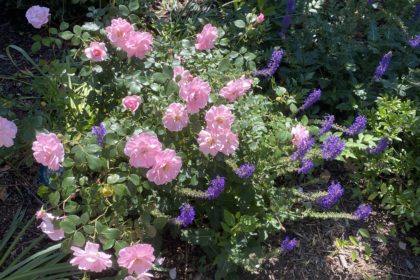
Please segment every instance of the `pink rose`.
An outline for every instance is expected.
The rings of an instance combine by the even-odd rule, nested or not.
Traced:
[[[250,79],[245,79],[245,77],[241,77],[241,78],[237,80],[233,80],[227,83],[227,85],[221,89],[219,95],[223,97],[228,100],[228,102],[232,103],[237,99],[242,96],[250,89],[252,84],[252,80]]]
[[[37,162],[43,165],[48,167],[51,171],[58,171],[61,165],[60,164],[64,159],[64,148],[60,140],[55,133],[40,133],[36,135],[36,141],[33,142],[32,148],[34,157]]]
[[[150,33],[146,32],[132,32],[128,35],[127,39],[124,44],[121,48],[125,51],[126,51],[128,57],[130,57],[134,56],[140,59],[143,59],[147,53],[149,53],[152,49],[153,36]]]
[[[214,47],[214,44],[217,38],[217,28],[215,27],[210,24],[206,24],[203,28],[202,32],[198,34],[197,33],[196,45],[195,43],[195,48],[199,50],[208,50]]]
[[[105,31],[106,29],[107,36],[111,43],[115,46],[120,48],[124,48],[125,45],[127,40],[130,35],[134,30],[133,26],[127,21],[126,20],[121,18],[116,18],[118,19],[113,19],[110,26],[106,27]]]
[[[139,244],[121,249],[119,252],[118,260],[117,261],[120,266],[127,269],[130,274],[136,273],[137,275],[141,275],[151,269],[153,265],[153,261],[155,260],[154,249],[151,245],[147,244]]]
[[[104,43],[100,42],[91,42],[88,48],[87,48],[84,50],[86,57],[92,61],[93,61],[97,62],[105,60],[107,57],[107,49]]]
[[[212,106],[207,112],[205,116],[205,118],[207,125],[207,130],[211,130],[230,129],[235,119],[235,118],[231,111],[228,107],[224,105],[219,105],[221,106]]]
[[[221,140],[217,134],[213,132],[213,133],[206,130],[201,130],[199,134],[198,133],[198,137],[197,141],[199,145],[199,149],[203,154],[207,155],[209,154],[215,157],[220,150],[221,152],[223,148],[223,144]]]
[[[180,66],[176,66],[173,71],[173,79],[176,83],[176,79],[179,75],[180,79],[178,82],[178,85],[184,84],[192,81],[193,77],[194,78],[189,71],[184,69],[184,67]]]
[[[226,155],[230,155],[235,152],[239,145],[239,140],[237,134],[236,134],[229,130],[224,130],[226,131],[220,131],[218,132],[218,136],[223,146],[221,152]]]
[[[263,13],[261,13],[257,16],[256,20],[259,24],[263,23],[265,19],[265,17]]]
[[[127,109],[133,113],[134,113],[142,103],[143,101],[141,97],[139,96],[133,95],[129,95],[131,96],[126,96],[122,101],[122,105],[126,111]]]
[[[182,166],[182,161],[180,157],[176,155],[175,151],[170,149],[165,149],[157,154],[155,158],[155,162],[152,168],[148,171],[146,175],[149,181],[153,182],[157,185],[162,185],[172,181],[176,178],[180,171]]]
[[[180,131],[188,125],[189,119],[187,110],[186,106],[179,103],[173,103],[168,106],[168,107],[163,118],[163,123],[165,127],[166,128],[170,131]]]
[[[204,108],[207,104],[211,90],[210,84],[206,82],[197,77],[188,83],[182,84],[181,83],[179,95],[187,104],[187,109],[189,113],[198,113],[200,109]]]
[[[14,142],[13,140],[16,136],[17,132],[17,128],[14,122],[7,120],[6,118],[0,117],[0,148],[4,146],[5,147],[9,147],[13,146]]]
[[[31,7],[27,10],[25,15],[29,23],[35,28],[40,29],[42,25],[48,23],[49,13],[49,8],[45,7],[42,7],[38,5],[36,5]]]
[[[76,266],[81,270],[96,272],[101,272],[112,266],[111,255],[104,253],[99,251],[99,244],[93,243],[87,241],[84,250],[80,248],[74,246],[70,247],[73,252],[74,258],[71,259],[70,262],[71,265]]]
[[[124,153],[129,157],[129,162],[133,167],[142,168],[148,168],[152,167],[155,163],[155,158],[158,153],[162,150],[162,145],[159,141],[157,137],[147,132],[143,132],[139,134],[130,138],[127,143],[124,149]]]
[[[50,239],[54,241],[56,241],[60,240],[64,238],[64,231],[61,229],[57,229],[54,227],[53,220],[58,219],[60,219],[42,209],[36,212],[36,218],[38,219],[42,219],[42,223],[38,226],[42,231],[43,233],[47,234]]]
[[[298,125],[292,128],[291,133],[293,137],[292,142],[292,143],[294,146],[298,146],[302,140],[309,137],[309,132],[305,127],[300,124],[298,124]]]

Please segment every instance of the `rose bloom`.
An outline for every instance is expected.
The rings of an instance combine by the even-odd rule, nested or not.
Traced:
[[[118,19],[113,19],[110,26],[106,27],[106,31],[108,39],[110,40],[113,45],[117,47],[122,48],[124,47],[129,36],[131,32],[135,32],[133,27],[129,22],[124,19],[120,18],[116,18]]]
[[[245,77],[241,77],[241,78],[237,80],[233,80],[227,83],[227,85],[221,89],[219,95],[223,97],[228,100],[228,102],[232,103],[237,99],[242,96],[250,89],[252,84],[252,80],[250,79],[245,79]]]
[[[87,241],[85,247],[84,251],[80,248],[74,246],[70,247],[73,252],[74,258],[71,259],[70,262],[73,266],[77,266],[81,270],[96,272],[101,272],[112,266],[111,255],[99,251],[99,244],[93,243]]]
[[[34,157],[37,162],[43,165],[48,167],[51,171],[58,171],[61,165],[60,164],[64,159],[64,148],[60,140],[55,133],[40,133],[36,135],[36,141],[33,142],[32,148]]]
[[[130,138],[127,143],[124,149],[124,153],[129,157],[129,162],[133,167],[142,168],[149,168],[153,166],[155,162],[155,158],[158,153],[162,150],[162,145],[159,141],[157,137],[147,132],[143,132],[139,134]]]
[[[126,111],[127,109],[133,113],[134,113],[142,103],[143,101],[141,97],[139,96],[133,95],[129,95],[131,96],[126,96],[122,101],[122,105]]]
[[[85,54],[89,60],[97,62],[102,61],[104,61],[107,57],[107,49],[104,43],[100,42],[91,42],[89,46],[89,47],[84,50]]]
[[[41,209],[41,210],[37,211],[35,215],[37,219],[42,219],[42,223],[38,226],[42,231],[43,233],[47,234],[50,239],[54,241],[56,241],[60,240],[64,238],[64,232],[62,229],[58,229],[54,228],[52,221],[59,218]]]
[[[14,122],[7,120],[6,118],[0,117],[0,148],[4,146],[5,147],[9,147],[13,146],[14,142],[13,140],[16,136],[17,132],[17,127],[14,123]]]
[[[176,83],[176,79],[179,75],[181,79],[178,81],[178,85],[179,85],[190,82],[194,78],[189,71],[184,69],[184,67],[180,66],[176,66],[173,70],[173,79]]]
[[[226,155],[230,155],[235,152],[239,145],[239,140],[237,134],[236,134],[231,131],[226,129],[226,130],[218,132],[218,136],[223,146],[221,152]]]
[[[235,118],[231,111],[228,107],[224,105],[219,105],[221,106],[212,106],[206,113],[205,118],[207,125],[207,130],[209,130],[230,129],[235,119]]]
[[[256,20],[259,24],[263,23],[265,19],[265,17],[263,13],[261,13],[257,16]]]
[[[220,150],[221,152],[223,148],[223,144],[218,134],[210,132],[206,130],[201,130],[199,134],[198,133],[198,137],[197,141],[199,145],[199,149],[203,154],[207,155],[209,154],[215,157]]]
[[[153,265],[153,261],[155,260],[154,252],[154,248],[149,244],[139,244],[121,249],[119,252],[118,260],[117,261],[120,266],[127,269],[131,275],[134,271],[137,275],[141,275],[151,269]]]
[[[140,59],[143,59],[147,53],[149,53],[152,49],[153,36],[150,33],[146,32],[131,32],[128,37],[123,47],[121,48],[126,52],[128,57],[130,57],[134,56]]]
[[[198,34],[197,33],[196,45],[195,43],[195,48],[199,50],[208,50],[214,47],[214,44],[217,38],[217,28],[215,27],[210,24],[206,24],[203,28],[202,32]]]
[[[187,110],[186,106],[179,103],[173,103],[168,106],[168,107],[162,120],[165,127],[166,128],[170,131],[180,131],[188,125],[189,119]]]
[[[292,143],[294,146],[298,146],[302,140],[309,137],[309,132],[305,127],[300,124],[299,124],[292,128],[291,133],[293,137],[292,139]]]
[[[182,99],[187,102],[187,109],[189,113],[198,113],[200,109],[204,108],[207,104],[211,90],[210,84],[206,82],[197,77],[188,83],[181,84],[179,94]]]
[[[35,28],[40,29],[42,25],[48,23],[49,13],[49,8],[45,7],[42,7],[38,5],[36,5],[31,7],[27,10],[25,15],[29,23]]]
[[[167,183],[175,179],[179,173],[181,169],[182,165],[182,161],[180,157],[176,155],[175,151],[170,149],[165,149],[157,154],[155,158],[155,162],[152,168],[148,171],[146,175],[148,180],[158,185],[162,185]]]

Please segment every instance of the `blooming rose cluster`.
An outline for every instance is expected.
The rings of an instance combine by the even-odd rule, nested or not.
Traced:
[[[148,52],[149,53],[152,49],[153,36],[149,32],[145,32],[135,31],[133,26],[126,20],[121,18],[117,18],[112,20],[111,25],[106,28],[107,37],[114,46],[120,48],[126,52],[128,57],[136,57],[142,60]]]
[[[239,79],[228,82],[226,86],[221,89],[219,95],[226,99],[229,103],[233,103],[234,102],[240,97],[244,95],[250,89],[252,84],[252,80],[250,79],[246,79],[244,76]]]
[[[236,134],[231,131],[231,127],[235,119],[234,115],[228,107],[224,105],[218,106],[212,106],[207,112],[205,116],[206,123],[207,125],[205,130],[200,131],[198,138],[199,150],[205,154],[215,156],[219,151],[226,155],[230,155],[238,148],[239,142],[237,134]]]
[[[0,148],[4,146],[5,147],[9,147],[13,146],[14,142],[13,140],[16,136],[17,132],[17,127],[14,123],[14,122],[7,120],[6,118],[0,117]]]
[[[57,171],[59,170],[64,159],[64,149],[63,145],[57,135],[53,133],[40,133],[36,135],[36,141],[33,142],[32,148],[34,157],[37,162],[43,165],[48,167],[51,171]]]
[[[60,240],[64,238],[64,231],[61,229],[56,229],[54,226],[53,221],[58,219],[60,219],[42,209],[38,211],[37,210],[36,215],[35,215],[37,219],[41,219],[42,221],[40,225],[38,226],[42,231],[43,233],[47,234],[50,239],[54,241],[56,241]]]
[[[217,28],[213,26],[210,24],[206,24],[203,28],[202,32],[198,34],[197,33],[197,37],[195,47],[198,50],[208,50],[213,48],[216,40],[217,38]]]
[[[293,146],[298,146],[302,141],[304,139],[309,137],[309,132],[305,127],[300,124],[299,124],[292,128],[291,132],[293,139],[292,137],[292,142]]]
[[[147,179],[157,185],[163,185],[175,179],[181,170],[182,165],[182,161],[180,157],[176,155],[175,151],[171,149],[162,150],[162,145],[156,136],[146,132],[143,132],[130,138],[127,143],[124,149],[124,153],[129,157],[129,162],[133,167],[142,168],[150,168],[146,175]]]

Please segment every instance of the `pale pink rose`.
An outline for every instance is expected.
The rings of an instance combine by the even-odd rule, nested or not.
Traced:
[[[151,269],[153,265],[153,261],[155,260],[154,252],[154,248],[149,244],[139,244],[121,249],[119,252],[118,260],[117,261],[120,266],[127,269],[131,275],[134,271],[137,275],[141,275]]]
[[[132,275],[125,277],[124,280],[151,280],[152,277],[153,279],[153,275],[149,273],[145,272],[140,275],[136,276],[132,276]]]
[[[209,154],[215,157],[220,150],[221,152],[223,148],[223,144],[221,140],[218,136],[217,134],[209,132],[210,131],[205,130],[201,130],[199,134],[198,133],[198,138],[197,140],[199,145],[199,149],[203,154],[207,155]]]
[[[7,120],[6,118],[0,117],[0,148],[4,146],[5,147],[9,147],[13,146],[14,142],[13,140],[16,136],[17,132],[17,127],[14,123],[14,122]]]
[[[293,137],[292,139],[292,143],[294,146],[298,146],[302,140],[308,137],[309,137],[309,132],[305,127],[300,124],[299,124],[292,128],[291,133]]]
[[[256,20],[259,24],[263,23],[265,19],[265,17],[263,13],[261,13],[257,16]]]
[[[130,35],[134,30],[133,26],[127,21],[126,20],[121,18],[116,18],[118,19],[113,19],[110,26],[106,27],[105,31],[106,29],[107,36],[111,43],[115,46],[120,48],[124,48],[125,45],[127,40]]]
[[[223,97],[228,100],[228,102],[232,103],[237,99],[242,96],[250,89],[252,84],[252,80],[250,79],[246,79],[245,77],[241,77],[241,78],[237,80],[233,80],[227,83],[227,85],[221,89],[219,95]]]
[[[71,248],[74,258],[71,259],[70,262],[71,265],[76,266],[81,270],[96,272],[101,272],[112,266],[111,255],[99,251],[99,244],[93,243],[87,241],[84,250],[80,248],[73,246]]]
[[[126,52],[128,57],[130,57],[134,56],[140,59],[143,59],[147,53],[148,53],[152,50],[153,46],[152,47],[153,38],[152,34],[151,34],[147,32],[131,32],[128,37],[123,47],[121,48]]]
[[[208,50],[214,47],[214,44],[217,38],[217,28],[215,27],[210,24],[206,24],[203,28],[202,32],[198,34],[197,33],[196,45],[195,43],[195,48],[199,50]]]
[[[107,49],[104,43],[102,42],[91,42],[89,46],[89,47],[84,50],[85,54],[89,60],[97,62],[102,61],[104,61],[107,57]]]
[[[134,113],[142,103],[143,101],[141,97],[139,96],[134,95],[130,95],[123,98],[122,102],[122,106],[123,106],[125,110],[128,110]]]
[[[33,27],[38,29],[42,27],[44,24],[48,23],[49,15],[49,8],[45,7],[42,7],[38,5],[36,5],[31,7],[27,10],[25,15],[28,21]]]
[[[224,105],[219,105],[221,106],[213,106],[206,112],[205,119],[207,124],[207,128],[206,129],[211,131],[213,130],[226,129],[230,129],[235,119],[235,118],[231,111],[228,107]]]
[[[51,171],[58,171],[61,165],[60,163],[64,160],[64,148],[60,140],[55,133],[40,133],[36,135],[36,141],[33,142],[32,148],[34,157],[37,162],[43,165],[48,167]]]
[[[184,69],[184,67],[180,66],[176,66],[173,71],[173,79],[176,83],[176,79],[179,75],[181,79],[178,82],[179,85],[191,82],[194,77],[193,76],[189,71]]]
[[[127,143],[124,149],[124,153],[129,157],[129,162],[133,167],[142,168],[149,168],[153,166],[155,162],[155,158],[158,153],[162,150],[162,145],[156,136],[146,132],[143,132],[139,134],[130,138]]]
[[[200,109],[204,108],[207,104],[211,90],[210,84],[206,82],[197,77],[190,82],[180,85],[180,93],[179,91],[180,96],[187,104],[187,109],[189,113],[198,113]]]
[[[146,175],[149,181],[153,182],[157,185],[162,185],[167,183],[175,179],[179,173],[181,169],[182,165],[182,161],[180,157],[176,155],[176,151],[169,149],[165,149],[157,154],[155,158],[155,162],[152,168],[148,171]]]
[[[239,140],[237,134],[236,134],[229,130],[225,130],[223,131],[219,131],[218,133],[218,137],[222,143],[223,147],[221,151],[223,154],[228,155],[232,154],[238,148],[239,144]]]
[[[163,123],[165,127],[166,128],[170,131],[180,131],[188,125],[189,119],[189,118],[186,106],[179,103],[173,103],[168,106],[168,107],[163,118]]]
[[[47,234],[50,239],[54,241],[56,241],[60,240],[64,238],[64,232],[62,229],[58,229],[54,227],[53,220],[58,219],[60,219],[42,209],[38,211],[37,210],[36,215],[35,215],[37,219],[42,219],[41,225],[37,226],[42,230],[43,233]]]

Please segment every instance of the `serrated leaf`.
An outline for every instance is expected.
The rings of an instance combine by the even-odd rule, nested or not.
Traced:
[[[76,229],[75,225],[72,222],[72,221],[65,219],[60,222],[60,227],[64,232],[68,234],[72,234]]]
[[[109,228],[105,230],[101,233],[104,237],[104,238],[109,239],[113,239],[117,238],[120,234],[120,231],[118,229],[114,228]]]
[[[77,246],[78,247],[83,247],[84,244],[86,240],[84,236],[81,232],[77,231],[76,231],[73,236],[73,245]]]
[[[368,230],[364,228],[360,228],[358,231],[358,233],[362,236],[366,238],[370,238],[370,235]]]
[[[70,31],[65,31],[59,34],[60,38],[64,39],[65,40],[69,40],[73,38],[74,34]]]
[[[235,225],[235,218],[233,214],[226,210],[223,211],[224,221],[225,221],[227,225],[231,226],[231,227]]]
[[[130,0],[128,7],[131,12],[135,11],[140,8],[139,2],[138,0]]]

